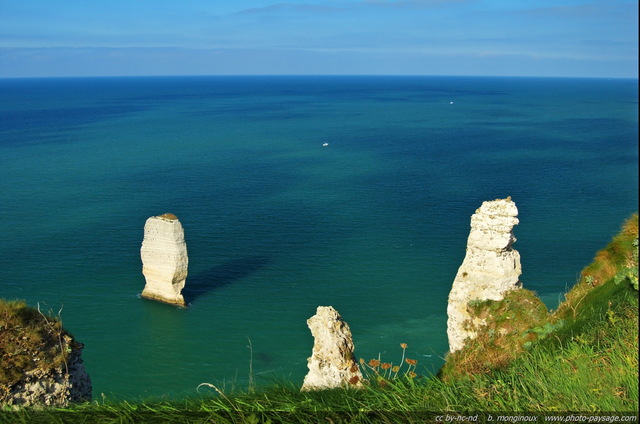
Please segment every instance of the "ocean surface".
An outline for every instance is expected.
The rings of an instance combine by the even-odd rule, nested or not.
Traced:
[[[184,397],[212,392],[198,384],[207,382],[222,388],[246,387],[251,375],[258,385],[285,379],[301,385],[313,340],[305,322],[321,304],[335,307],[352,329],[358,358],[398,362],[403,354],[399,343],[408,343],[407,356],[416,359],[421,374],[437,371],[447,350],[446,323],[447,294],[464,256],[470,217],[483,201],[512,196],[520,211],[514,248],[521,252],[524,287],[535,291],[553,309],[581,271],[638,207],[638,80],[435,77],[167,77],[157,78],[0,79],[0,298],[19,299],[61,316],[65,327],[86,345],[82,356],[93,382],[94,398]],[[139,298],[145,282],[141,270],[140,250],[146,218],[167,212],[176,213],[184,227],[190,262],[185,295],[191,307],[180,309]]]

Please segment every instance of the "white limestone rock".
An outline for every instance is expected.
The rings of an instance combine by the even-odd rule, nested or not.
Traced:
[[[314,339],[312,355],[308,360],[309,373],[305,376],[301,391],[328,389],[342,387],[362,387],[362,381],[363,377],[354,356],[354,346],[350,329],[347,323],[343,321],[338,312],[332,306],[319,306],[315,315],[306,321]]]
[[[516,205],[510,198],[484,202],[471,218],[471,230],[468,238],[465,258],[457,273],[449,296],[447,309],[448,317],[447,329],[450,351],[454,352],[463,348],[466,340],[476,338],[476,332],[472,329],[485,323],[473,321],[467,309],[469,302],[476,300],[502,300],[506,292],[522,287],[519,278],[522,272],[519,252],[513,249],[512,245],[516,240],[513,234],[513,227],[519,223],[517,216],[518,212]]]
[[[144,237],[141,248],[141,257],[143,265],[142,273],[147,281],[141,297],[180,306],[187,306],[181,292],[184,287],[188,271],[188,258],[183,227],[175,215],[167,213],[163,215],[151,217],[146,221],[144,229]]]

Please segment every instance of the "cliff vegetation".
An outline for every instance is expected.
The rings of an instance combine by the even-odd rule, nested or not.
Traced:
[[[62,327],[61,321],[50,314],[45,314],[36,309],[27,306],[25,302],[19,301],[6,301],[0,299],[0,357],[1,361],[0,374],[0,405],[4,401],[12,386],[24,377],[26,372],[37,372],[46,373],[63,365],[67,360],[70,352],[63,348],[63,338],[71,337]]]
[[[85,369],[81,358],[82,344],[76,342],[72,336],[64,329],[58,316],[42,313],[39,307],[34,309],[19,301],[0,301],[0,407],[7,410],[30,407],[39,408],[46,407],[67,406],[71,403],[85,402],[90,400],[92,391],[91,380]]]

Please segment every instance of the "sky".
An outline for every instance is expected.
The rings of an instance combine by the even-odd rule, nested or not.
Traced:
[[[0,77],[191,75],[441,75],[638,78],[638,0],[287,0],[74,0],[0,0]]]

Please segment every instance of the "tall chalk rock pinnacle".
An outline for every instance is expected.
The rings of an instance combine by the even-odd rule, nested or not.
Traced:
[[[330,306],[319,306],[315,315],[306,321],[314,339],[312,355],[308,360],[309,371],[304,380],[301,391],[328,389],[347,386],[352,387],[362,387],[363,377],[354,356],[354,346],[350,329],[348,325],[334,308]]]
[[[144,232],[144,237],[141,248],[141,257],[143,265],[142,272],[146,280],[146,284],[141,297],[180,306],[187,306],[181,292],[185,285],[188,268],[188,258],[183,227],[175,215],[166,212],[166,214],[149,218],[145,223]]]
[[[517,206],[510,198],[484,202],[471,218],[471,230],[468,238],[465,258],[457,273],[449,296],[447,309],[448,317],[447,329],[450,351],[454,352],[463,348],[466,340],[476,338],[476,333],[472,328],[483,324],[483,322],[475,322],[467,309],[470,301],[502,300],[506,292],[522,287],[518,277],[522,274],[519,253],[511,247],[516,240],[513,234],[513,227],[519,223]]]

